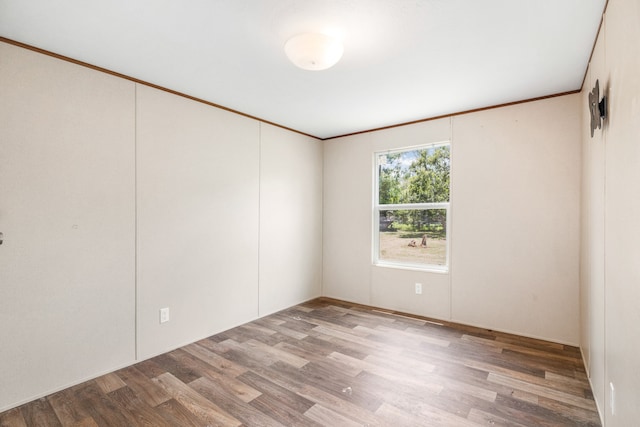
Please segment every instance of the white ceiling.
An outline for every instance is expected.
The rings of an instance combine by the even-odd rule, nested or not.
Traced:
[[[321,138],[330,137],[469,110],[566,92],[580,89],[606,0],[0,0],[0,36],[63,55],[236,110],[245,114]],[[289,37],[302,32],[330,30],[341,35],[346,50],[340,63],[326,71],[306,71],[295,68],[285,56],[283,46]]]

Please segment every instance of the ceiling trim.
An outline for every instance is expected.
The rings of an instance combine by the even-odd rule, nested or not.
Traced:
[[[247,118],[278,127],[305,136],[320,140],[323,139],[267,120],[266,120],[202,99],[161,86],[113,71],[46,50],[10,39],[0,36],[0,41],[12,45],[29,50],[84,67],[120,78],[179,96],[220,109],[243,116]]]
[[[324,141],[329,140],[372,132],[421,123],[446,118],[462,115],[494,109],[543,100],[558,97],[580,93],[582,89],[577,89],[575,90],[549,95],[512,102],[490,106],[467,110],[428,118],[420,119],[412,121],[361,131],[351,133],[322,139]]]
[[[81,61],[43,49],[0,36],[0,41],[12,45],[84,67],[156,89],[210,106],[217,108],[286,130],[308,137],[324,141],[399,127],[420,123],[461,115],[537,101],[557,97],[580,93],[582,88],[570,91],[517,101],[462,111],[400,123],[392,125],[355,132],[326,138],[322,138],[266,120],[199,98],[148,82],[110,70]]]

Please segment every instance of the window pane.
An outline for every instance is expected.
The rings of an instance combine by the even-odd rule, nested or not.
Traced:
[[[445,266],[447,262],[447,244],[446,233],[447,209],[419,209],[417,210],[390,210],[380,211],[379,242],[379,260],[415,264]]]
[[[430,203],[449,202],[449,186],[450,166],[449,145],[444,145],[394,153],[378,154],[379,188],[379,204]]]

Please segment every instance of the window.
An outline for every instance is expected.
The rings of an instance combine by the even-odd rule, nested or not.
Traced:
[[[376,183],[374,210],[374,263],[378,265],[400,266],[443,271],[448,270],[448,234],[450,175],[450,143],[440,143],[431,145],[400,150],[375,153]]]

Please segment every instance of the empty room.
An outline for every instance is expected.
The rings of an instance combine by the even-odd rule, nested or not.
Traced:
[[[640,418],[640,4],[639,0],[161,0],[0,0],[0,426],[635,426]]]

